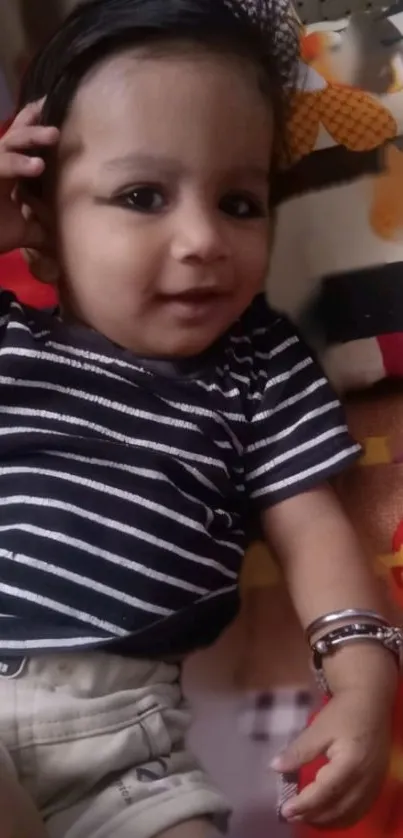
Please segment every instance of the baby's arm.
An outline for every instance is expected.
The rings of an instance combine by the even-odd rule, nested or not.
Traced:
[[[253,335],[254,365],[248,397],[248,423],[245,434],[244,463],[249,496],[259,514],[268,541],[279,557],[293,601],[303,627],[332,612],[355,609],[384,612],[375,578],[353,530],[326,482],[357,460],[360,450],[349,434],[341,406],[311,354],[290,324],[260,303],[253,312],[255,318],[249,331]],[[352,641],[324,660],[325,672],[332,698],[309,729],[286,752],[275,767],[280,771],[291,772],[323,753],[330,762],[319,771],[316,780],[283,808],[285,817],[304,819],[319,824],[343,825],[359,818],[372,803],[381,783],[388,759],[391,713],[396,686],[397,668],[393,655],[377,641],[356,641],[357,631],[348,629]]]
[[[396,688],[397,668],[393,655],[377,642],[359,642],[343,647],[324,661],[326,678],[333,697],[311,727],[304,732],[279,760],[275,768],[284,772],[291,771],[323,754],[329,759],[329,764],[320,770],[315,781],[284,807],[283,814],[289,819],[308,820],[319,825],[329,824],[343,826],[361,817],[371,805],[378,792],[388,761],[391,712]],[[263,513],[263,527],[268,540],[279,558],[296,611],[304,628],[323,615],[350,608],[385,612],[374,577],[353,530],[330,489],[321,487],[280,502]]]

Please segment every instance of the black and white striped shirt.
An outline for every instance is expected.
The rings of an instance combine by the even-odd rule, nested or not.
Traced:
[[[268,309],[263,297],[257,298],[239,322],[203,357],[181,362],[144,362],[87,328],[66,324],[55,314],[34,311],[20,305],[10,293],[4,291],[0,296],[0,646],[2,655],[111,645],[114,651],[147,656],[179,653],[211,641],[236,611],[238,576],[245,546],[245,529],[252,510],[259,511],[325,480],[353,460],[359,449],[348,435],[340,406],[316,364],[288,323]]]

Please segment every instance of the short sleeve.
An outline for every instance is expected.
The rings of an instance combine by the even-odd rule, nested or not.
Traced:
[[[254,330],[258,336],[253,349],[255,360],[255,380],[264,382],[253,395],[253,408],[249,416],[247,439],[245,449],[245,477],[249,496],[253,504],[262,510],[323,483],[356,459],[360,453],[360,447],[349,435],[341,405],[319,366],[304,343],[287,320],[276,316],[267,327]]]

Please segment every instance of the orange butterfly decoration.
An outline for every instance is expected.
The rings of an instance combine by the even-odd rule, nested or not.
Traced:
[[[365,20],[357,15],[344,31],[322,31],[308,32],[301,26],[300,47],[302,66],[315,82],[294,94],[288,124],[288,164],[296,162],[314,150],[322,125],[336,144],[355,152],[369,151],[379,147],[386,141],[395,138],[397,133],[397,124],[390,111],[374,96],[367,92],[371,87],[371,80],[365,85],[365,75],[361,80],[357,75],[357,67],[362,57],[358,54],[361,39],[355,38],[353,26],[359,26]],[[384,74],[385,93],[395,92],[403,87],[402,81],[391,59]]]

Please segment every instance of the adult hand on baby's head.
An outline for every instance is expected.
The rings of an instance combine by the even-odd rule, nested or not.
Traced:
[[[26,152],[32,149],[55,145],[59,137],[57,128],[37,125],[44,102],[36,102],[23,109],[0,140],[0,254],[19,248],[40,248],[43,243],[44,235],[40,224],[31,209],[23,204],[18,194],[18,181],[23,178],[37,178],[43,173],[45,166],[44,161],[39,157],[30,157]]]

